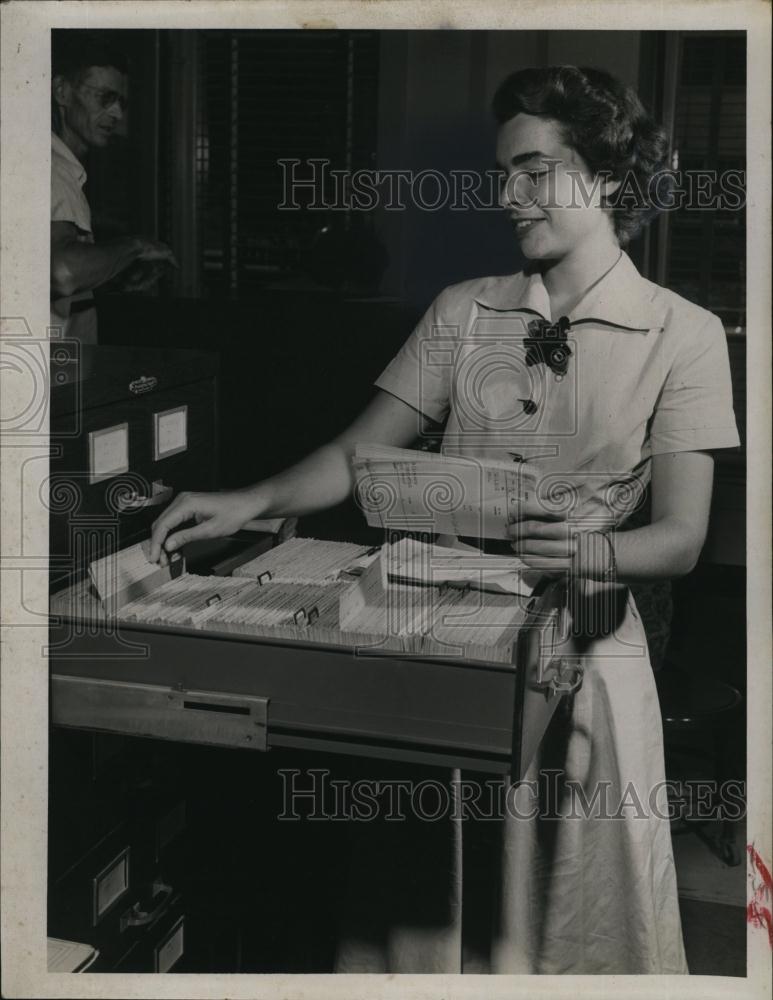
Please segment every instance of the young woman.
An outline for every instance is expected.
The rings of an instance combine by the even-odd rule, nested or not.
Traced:
[[[522,509],[511,530],[511,547],[536,573],[567,578],[575,649],[584,669],[582,686],[552,725],[528,774],[501,817],[490,926],[472,948],[464,899],[471,896],[461,868],[464,821],[454,820],[419,839],[431,848],[413,853],[386,848],[368,870],[372,873],[339,954],[339,971],[569,973],[686,973],[665,794],[661,722],[644,632],[626,584],[675,577],[692,570],[707,528],[713,469],[712,449],[737,446],[724,330],[717,317],[641,277],[623,248],[655,209],[652,182],[667,160],[665,138],[631,90],[599,70],[555,67],[516,72],[502,83],[492,105],[499,125],[496,156],[503,173],[501,201],[528,266],[521,274],[466,281],[441,292],[407,342],[377,381],[378,394],[347,430],[295,466],[250,488],[222,494],[182,494],[156,522],[153,535],[154,558],[190,539],[227,534],[254,517],[307,514],[342,501],[353,488],[349,459],[358,441],[409,447],[425,424],[445,421],[444,451],[526,461],[539,470],[541,501]],[[647,484],[652,497],[649,524],[626,529],[625,518]],[[454,357],[439,365],[427,349],[441,334]],[[427,871],[434,865],[442,873],[427,893]],[[414,907],[393,905],[413,889]]]

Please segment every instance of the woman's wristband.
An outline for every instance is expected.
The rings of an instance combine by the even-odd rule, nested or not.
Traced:
[[[602,582],[615,582],[617,575],[617,568],[614,544],[608,532],[600,531],[587,531],[577,533],[576,547],[572,560],[572,571],[575,576],[586,578]]]

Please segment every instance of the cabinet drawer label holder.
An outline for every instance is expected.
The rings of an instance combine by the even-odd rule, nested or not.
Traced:
[[[164,939],[154,948],[154,972],[159,973],[168,973],[184,954],[184,916],[180,916]]]
[[[129,866],[130,848],[126,847],[103,869],[92,880],[92,925],[96,926],[107,912],[125,895],[129,888]]]

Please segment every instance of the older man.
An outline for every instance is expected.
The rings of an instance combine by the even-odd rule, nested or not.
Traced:
[[[91,150],[105,147],[110,142],[127,106],[127,65],[124,56],[105,43],[94,33],[68,30],[54,34],[52,68],[51,295],[51,326],[62,328],[64,336],[84,344],[95,344],[97,340],[97,319],[92,290],[122,274],[127,291],[145,288],[159,277],[165,264],[175,264],[173,253],[164,243],[138,236],[130,236],[94,243],[90,207],[82,189],[87,175],[83,164]]]

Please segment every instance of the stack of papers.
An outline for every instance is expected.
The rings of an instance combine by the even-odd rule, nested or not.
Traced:
[[[230,600],[250,586],[248,581],[231,577],[186,575],[167,582],[151,593],[144,595],[122,607],[118,614],[122,621],[152,624],[174,625],[201,628],[223,603]]]
[[[455,457],[434,453],[369,444],[357,445],[352,461],[358,501],[370,525],[386,529],[438,533],[479,538],[508,539],[507,527],[518,518],[521,504],[533,498],[537,479],[536,470],[528,464],[481,458]]]
[[[264,582],[285,583],[325,583],[337,580],[345,572],[358,572],[375,559],[379,548],[369,549],[358,544],[297,537],[288,540],[235,569],[234,575]]]
[[[121,604],[115,613],[118,621],[327,644],[369,651],[392,651],[416,655],[511,663],[519,628],[526,618],[530,589],[521,578],[519,560],[514,557],[485,555],[472,548],[459,549],[426,544],[407,538],[373,549],[349,543],[293,538],[244,565],[233,577],[181,574]],[[64,613],[85,598],[86,581],[58,595],[57,608]],[[138,575],[144,583],[151,578]]]
[[[105,611],[109,613],[140,596],[150,593],[167,581],[184,572],[184,560],[179,552],[172,554],[166,567],[149,561],[150,541],[146,540],[122,550],[107,555],[90,563],[89,568],[90,579]]]
[[[532,593],[533,585],[525,581],[521,572],[529,569],[517,556],[490,555],[468,547],[457,548],[423,543],[411,538],[404,538],[387,547],[387,572],[390,580],[439,586],[445,584],[464,586],[479,590],[528,596]]]
[[[415,586],[391,581],[389,570],[393,547],[385,546],[378,561],[369,567],[358,580],[343,593],[340,600],[340,628],[350,644],[362,647],[380,646],[426,656],[452,657],[499,662],[511,662],[514,643],[527,614],[528,598],[517,594],[485,592],[456,584],[429,582],[425,579]]]

